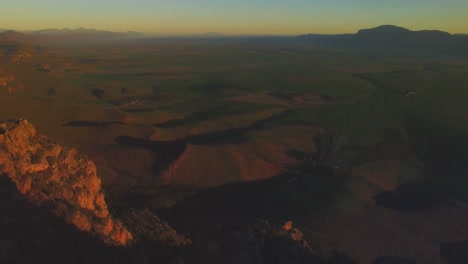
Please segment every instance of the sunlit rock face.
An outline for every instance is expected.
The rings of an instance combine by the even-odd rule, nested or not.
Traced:
[[[132,238],[131,233],[118,221],[113,220],[109,214],[101,187],[101,181],[96,172],[96,166],[91,160],[78,154],[75,149],[64,147],[52,142],[42,135],[37,135],[34,126],[24,119],[4,122],[0,121],[0,174],[9,176],[15,183],[18,189],[22,193],[34,204],[47,207],[57,216],[63,218],[80,230],[92,233],[100,237],[106,243],[116,245],[126,245]]]

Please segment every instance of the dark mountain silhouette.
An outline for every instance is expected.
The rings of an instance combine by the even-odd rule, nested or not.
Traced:
[[[401,27],[390,25],[383,25],[378,27],[367,29],[363,29],[354,34],[328,35],[312,34],[302,35],[297,37],[302,43],[325,47],[351,49],[357,50],[387,52],[391,53],[396,52],[406,52],[419,53],[436,52],[451,53],[468,52],[468,37],[465,35],[453,35],[447,32],[435,30],[426,30],[414,31]]]
[[[253,41],[260,43],[282,42],[296,45],[298,40],[301,45],[309,45],[326,48],[350,50],[383,54],[393,54],[398,53],[417,54],[468,55],[468,34],[451,34],[443,31],[433,30],[426,30],[414,31],[401,27],[390,25],[383,25],[373,28],[360,30],[354,34],[339,34],[335,35],[309,34],[294,37],[286,36],[254,36],[226,35],[215,32],[191,35],[147,34],[132,31],[124,32],[116,32],[101,30],[81,28],[73,29],[66,28],[60,29],[48,29],[20,32],[9,30],[0,33],[0,43],[8,42],[34,44],[62,44],[89,43],[118,40],[150,38],[189,38],[216,39],[221,38],[230,40]]]
[[[382,33],[387,34],[390,32],[398,33],[399,34],[403,34],[411,32],[410,30],[402,27],[391,25],[382,25],[377,27],[368,29],[362,29],[357,32],[357,34],[369,34]]]
[[[56,29],[50,28],[52,29],[33,30],[25,31],[25,33],[33,35],[54,35],[67,34],[86,33],[99,33],[97,32],[106,33],[110,32],[108,31],[102,31],[94,29],[79,28],[75,29],[64,28],[62,29]]]
[[[89,29],[81,27],[76,29],[65,28],[61,29],[52,29],[54,28],[49,29],[35,30],[25,31],[24,33],[31,35],[40,35],[57,36],[64,35],[68,36],[73,35],[79,35],[84,36],[82,35],[92,36],[90,35],[99,36],[108,36],[131,37],[140,37],[144,34],[137,32],[133,31],[123,32],[114,32],[105,30]]]
[[[452,34],[443,31],[435,30],[428,30],[412,31],[408,29],[401,27],[390,25],[383,25],[378,27],[369,29],[362,29],[357,32],[357,35],[364,36],[369,36],[376,37],[374,36],[387,37],[391,36],[398,37],[406,38],[419,37],[424,38],[428,37],[445,38],[452,36]]]
[[[143,37],[142,33],[130,31],[125,33],[119,32],[115,32],[92,29],[79,28],[77,29],[70,29],[67,28],[63,29],[47,29],[41,30],[20,32],[11,30],[7,30],[0,33],[0,43],[38,44],[55,44],[66,43],[89,42],[104,41],[136,38]]]
[[[11,30],[7,30],[0,33],[0,42],[9,42],[22,43],[29,42],[33,41],[34,38],[26,34]]]
[[[410,45],[419,46],[423,46],[439,44],[450,44],[454,40],[451,34],[443,31],[431,30],[411,31],[405,28],[395,26],[385,25],[374,28],[359,30],[356,35],[357,39],[365,41],[369,43],[374,43],[384,45],[399,45],[406,46]]]

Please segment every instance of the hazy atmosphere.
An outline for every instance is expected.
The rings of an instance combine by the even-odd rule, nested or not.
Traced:
[[[298,0],[294,1],[160,0],[0,0],[0,264],[359,264],[468,264],[468,0]]]
[[[403,25],[414,30],[431,28],[456,33],[468,33],[467,1],[461,0],[396,0],[392,1],[380,0],[296,0],[290,1],[268,0],[241,0],[237,1],[223,0],[161,0],[157,1],[145,0],[126,1],[122,0],[45,0],[41,1],[31,0],[16,1],[12,0],[2,0],[0,12],[0,25],[5,28],[19,30],[33,30],[49,28],[77,28],[81,27],[117,31],[135,31],[151,33],[195,33],[216,32],[228,34],[293,34],[316,33],[353,33],[360,29],[385,24]]]

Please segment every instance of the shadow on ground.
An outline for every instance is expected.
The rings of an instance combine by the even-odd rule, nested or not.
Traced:
[[[0,209],[2,213],[0,217],[0,263],[103,263],[128,263],[132,260],[127,255],[128,251],[121,248],[107,246],[97,239],[84,232],[79,231],[71,225],[51,214],[47,209],[35,206],[30,203],[25,196],[18,191],[14,183],[10,181],[8,177],[0,174]]]
[[[405,125],[407,130],[410,148],[424,163],[426,167],[426,174],[425,179],[432,187],[448,196],[463,200],[468,200],[468,196],[466,190],[468,187],[468,155],[465,154],[468,147],[468,133],[460,127],[456,127],[434,121],[433,116],[437,115],[430,110],[422,111],[425,109],[417,109],[409,114]]]
[[[117,124],[118,125],[127,125],[126,123],[122,122],[116,122],[118,121],[110,122],[100,122],[88,121],[74,120],[67,123],[62,125],[62,126],[79,127],[106,127],[108,126]]]
[[[288,220],[306,217],[330,206],[336,201],[338,194],[347,193],[346,177],[335,175],[329,172],[327,174],[323,168],[316,168],[301,164],[290,171],[301,171],[300,175],[293,172],[279,174],[269,179],[251,182],[235,183],[213,188],[202,190],[180,202],[171,208],[162,209],[159,213],[179,230],[189,233],[200,228],[205,222],[228,219],[264,219],[271,220],[276,223],[283,223]]]
[[[384,192],[375,196],[374,197],[375,202],[379,205],[383,207],[391,209],[398,212],[404,212],[404,213],[420,211],[429,209],[442,199],[441,195],[436,192],[433,188],[426,183],[422,181],[412,181],[399,186],[395,190],[391,191]]]
[[[417,264],[417,262],[411,259],[411,258],[399,256],[381,256],[372,261],[371,264]]]
[[[443,260],[444,259],[447,263],[448,264],[464,264],[468,263],[468,240],[464,240],[464,241],[455,242],[451,243],[445,243],[441,244],[440,249],[441,255]]]

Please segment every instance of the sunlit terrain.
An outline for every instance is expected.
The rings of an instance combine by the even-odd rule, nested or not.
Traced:
[[[81,42],[51,42],[47,38],[31,40],[21,33],[4,32],[0,46],[0,120],[26,118],[42,134],[61,145],[72,147],[95,162],[109,209],[136,238],[137,247],[146,252],[152,247],[180,248],[182,243],[164,244],[146,223],[157,217],[194,242],[208,226],[265,220],[280,227],[288,220],[301,230],[318,263],[388,263],[375,261],[390,256],[417,263],[462,263],[467,259],[468,183],[468,54],[466,37],[459,36],[450,42],[438,41],[441,33],[422,33],[402,44],[391,43],[394,49],[388,49],[381,34],[395,34],[384,27],[357,38],[345,36],[346,44],[329,37],[310,35],[296,37],[134,38]],[[183,251],[147,254],[154,263],[162,256],[169,259]],[[421,36],[429,44],[418,47]],[[11,234],[10,241],[23,241]],[[187,257],[185,263],[199,263]]]

